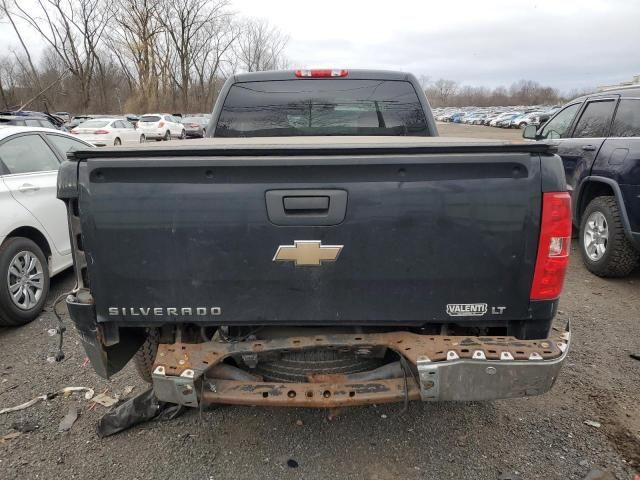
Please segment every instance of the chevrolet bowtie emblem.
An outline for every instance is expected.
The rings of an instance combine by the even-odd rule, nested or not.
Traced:
[[[331,262],[336,261],[343,247],[342,245],[322,245],[321,241],[313,240],[296,240],[293,245],[280,245],[275,254],[273,261],[291,261],[295,262],[295,266],[321,266],[323,262]]]

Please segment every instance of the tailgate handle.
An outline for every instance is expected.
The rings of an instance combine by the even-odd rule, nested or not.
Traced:
[[[335,189],[323,189],[313,190],[300,189],[296,190],[268,190],[265,195],[267,214],[271,223],[281,226],[319,226],[336,225],[342,222],[346,216],[347,196],[347,191]]]
[[[283,202],[285,213],[290,214],[320,213],[327,212],[329,208],[329,196],[288,196],[283,198]]]

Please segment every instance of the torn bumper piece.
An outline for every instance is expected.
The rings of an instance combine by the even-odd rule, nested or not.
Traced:
[[[405,332],[347,335],[333,335],[249,341],[236,343],[212,342],[193,344],[160,344],[153,374],[154,392],[160,400],[193,407],[210,403],[226,404],[330,408],[412,400],[435,401],[476,401],[539,395],[549,390],[556,381],[569,349],[570,333],[568,324],[564,331],[552,331],[550,338],[542,340],[519,340],[513,337],[428,336]],[[336,348],[361,348],[384,347],[391,349],[406,359],[410,371],[398,378],[354,381],[347,376],[335,375],[311,377],[307,383],[287,383],[256,380],[217,378],[208,373],[219,371],[214,368],[231,355],[300,350],[319,347]]]

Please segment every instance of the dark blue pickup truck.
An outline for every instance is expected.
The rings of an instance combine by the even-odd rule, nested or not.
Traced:
[[[572,195],[574,224],[577,228],[581,254],[587,268],[596,275],[607,277],[625,276],[637,267],[640,256],[640,86],[602,92],[578,98],[568,103],[537,132],[533,126],[524,131],[525,138],[540,140],[555,146],[563,161],[568,188]]]
[[[567,265],[571,231],[571,210],[560,158],[544,143],[440,138],[426,98],[414,76],[397,72],[330,70],[304,70],[235,75],[223,88],[206,132],[214,138],[141,147],[76,151],[60,169],[58,196],[67,203],[78,286],[66,302],[94,369],[105,378],[122,368],[132,357],[159,399],[189,406],[216,403],[285,406],[332,407],[410,400],[481,400],[539,395],[553,386],[570,345],[566,327],[552,328]]]

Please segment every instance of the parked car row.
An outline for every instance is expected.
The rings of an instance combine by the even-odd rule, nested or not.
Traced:
[[[501,128],[518,128],[523,129],[529,125],[541,126],[558,110],[558,106],[522,106],[518,107],[496,107],[480,108],[476,107],[454,108],[443,108],[434,110],[434,116],[437,121],[445,122],[460,123],[472,125],[483,125]]]
[[[196,137],[204,137],[206,133],[206,128],[209,121],[209,116],[204,114],[185,116],[176,115],[165,113],[148,113],[138,117],[133,115],[119,116],[106,116],[88,115],[74,118],[69,125],[73,125],[69,132],[97,146],[116,146],[134,143],[143,143],[149,140],[168,140],[176,138],[181,139]]]

